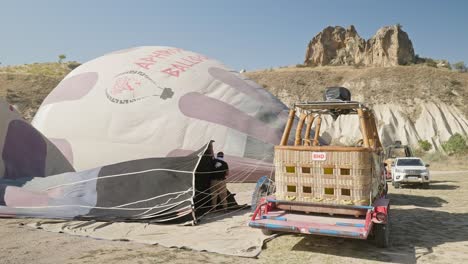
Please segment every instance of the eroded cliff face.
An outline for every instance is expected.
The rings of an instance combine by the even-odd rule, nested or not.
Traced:
[[[423,139],[428,141],[434,146],[433,150],[441,150],[441,143],[447,141],[454,133],[468,134],[468,121],[456,107],[444,103],[422,102],[417,107],[417,111],[410,116],[406,108],[399,104],[381,104],[373,106],[374,112],[378,121],[377,125],[379,134],[383,145],[389,145],[397,140],[401,140],[403,144],[408,144],[412,146],[418,146],[418,141]],[[323,119],[321,131],[321,137],[326,141],[346,145],[352,145],[362,138],[359,128],[358,116],[352,115],[348,116],[341,116],[334,122],[329,116]]]
[[[304,64],[314,66],[339,65],[387,66],[406,65],[414,61],[415,57],[414,50],[410,39],[407,33],[403,31],[399,25],[387,26],[379,29],[373,37],[367,41],[360,37],[354,26],[350,25],[346,30],[342,27],[338,26],[333,27],[329,26],[316,35],[309,43],[306,50],[306,54]]]
[[[360,101],[368,105],[375,111],[379,133],[383,144],[387,145],[399,140],[414,147],[418,145],[418,140],[428,140],[434,147],[432,151],[441,149],[441,144],[457,133],[468,136],[468,74],[418,65],[410,66],[382,67],[366,67],[357,69],[353,67],[338,67],[288,68],[266,71],[248,72],[248,76],[268,90],[289,106],[296,102],[322,100],[322,95],[325,87],[336,86],[342,86],[351,90],[352,100]],[[334,123],[330,117],[322,121],[321,138],[327,141],[333,140],[342,145],[351,145],[357,142],[361,137],[357,120],[351,120],[354,116],[341,116]]]

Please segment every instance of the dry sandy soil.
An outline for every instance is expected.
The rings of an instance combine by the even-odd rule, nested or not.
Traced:
[[[24,226],[30,220],[16,220],[6,219],[0,220],[0,263],[202,263],[304,263],[308,262],[321,263],[378,263],[382,262],[405,263],[468,263],[468,172],[464,172],[445,172],[433,173],[433,183],[430,189],[407,188],[399,189],[390,188],[390,195],[392,206],[391,227],[392,247],[388,249],[378,249],[369,241],[364,241],[336,238],[296,235],[282,235],[267,243],[258,259],[250,259],[226,256],[217,254],[179,249],[172,249],[129,242],[100,240],[47,232]]]

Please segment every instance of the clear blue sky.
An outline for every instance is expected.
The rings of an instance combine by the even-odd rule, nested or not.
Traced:
[[[206,0],[123,1],[117,0],[29,0],[0,0],[0,62],[5,65],[52,61],[56,61],[59,54],[66,54],[69,60],[84,62],[114,50],[143,45],[165,45],[178,47],[202,53],[219,60],[235,69],[258,69],[302,63],[308,41],[326,26],[331,25],[347,26],[354,23],[359,34],[366,39],[370,37],[382,26],[400,23],[413,41],[416,53],[422,56],[444,59],[454,62],[463,60],[468,64],[468,1],[434,1],[430,0],[382,1],[373,0],[365,1],[302,1]]]

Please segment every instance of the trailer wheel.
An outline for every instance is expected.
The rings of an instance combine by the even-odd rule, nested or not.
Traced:
[[[263,234],[267,236],[271,236],[271,235],[275,234],[275,232],[271,230],[267,229],[261,229]]]
[[[389,247],[390,242],[389,239],[390,231],[390,227],[389,223],[385,224],[375,224],[374,227],[374,236],[376,245],[381,248],[385,248]]]
[[[260,201],[262,197],[265,197],[274,193],[275,189],[275,187],[274,182],[267,177],[266,176],[262,176],[257,182],[255,189],[252,195],[251,206],[251,211],[254,212],[259,204]]]

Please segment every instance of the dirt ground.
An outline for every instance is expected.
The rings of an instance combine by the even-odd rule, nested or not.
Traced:
[[[99,240],[33,229],[24,225],[28,220],[0,219],[0,263],[204,263],[379,263],[383,262],[402,263],[464,263],[468,261],[468,172],[464,172],[433,172],[433,182],[430,189],[407,188],[397,189],[390,187],[391,211],[391,227],[392,247],[388,249],[377,249],[371,241],[297,235],[282,235],[268,242],[258,259],[250,259],[226,256],[217,254],[179,249],[170,249],[154,245],[145,245],[131,242]]]

